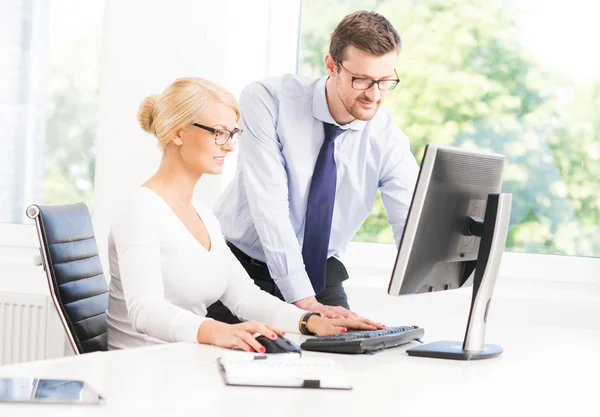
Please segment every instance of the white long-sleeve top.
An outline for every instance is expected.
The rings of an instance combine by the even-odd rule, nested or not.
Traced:
[[[257,287],[227,246],[222,236],[219,223],[209,209],[194,200],[194,206],[207,228],[211,242],[210,252],[198,242],[164,200],[150,189],[142,187],[131,196],[120,215],[113,223],[109,238],[110,288],[107,315],[109,349],[118,349],[181,341],[197,343],[197,333],[201,324],[206,320],[207,307],[219,299],[238,317],[272,324],[287,331],[297,331],[300,318],[305,312],[270,295]]]

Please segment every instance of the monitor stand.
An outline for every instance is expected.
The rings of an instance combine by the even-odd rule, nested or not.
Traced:
[[[505,247],[509,224],[512,199],[512,194],[501,193],[488,195],[484,220],[469,218],[465,233],[481,237],[477,261],[474,274],[473,293],[465,337],[463,342],[455,341],[439,341],[408,349],[407,353],[411,356],[427,357],[444,359],[467,360],[487,359],[499,356],[503,350],[501,346],[484,343],[485,330],[490,303],[501,260]]]

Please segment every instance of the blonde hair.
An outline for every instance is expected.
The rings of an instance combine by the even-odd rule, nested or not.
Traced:
[[[151,95],[145,98],[140,105],[137,116],[138,121],[143,130],[156,136],[160,147],[164,149],[170,142],[179,129],[195,121],[208,108],[216,103],[222,104],[234,110],[239,121],[240,111],[236,98],[228,91],[206,80],[196,77],[186,77],[177,79],[171,84],[159,95]]]

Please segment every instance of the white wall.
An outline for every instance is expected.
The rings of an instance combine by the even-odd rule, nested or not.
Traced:
[[[161,157],[153,138],[142,131],[135,121],[138,105],[146,95],[160,92],[176,78],[183,76],[200,76],[222,85],[238,96],[244,85],[255,79],[296,70],[300,0],[224,0],[216,2],[204,0],[177,0],[150,2],[139,0],[107,0],[105,15],[105,33],[100,91],[99,129],[96,144],[97,150],[94,225],[105,273],[108,279],[107,246],[106,240],[111,219],[124,197],[154,172]],[[44,270],[33,265],[33,255],[39,252],[35,227],[30,225],[0,225],[0,291],[48,295]],[[222,176],[202,178],[195,195],[206,204],[211,206],[232,176],[236,164],[229,158]],[[62,332],[56,331],[57,340],[63,337]]]
[[[106,250],[105,242],[111,219],[120,206],[119,202],[135,187],[154,173],[160,160],[160,155],[154,139],[139,128],[136,117],[139,104],[146,95],[160,92],[176,78],[183,76],[199,76],[210,80],[228,89],[237,96],[245,84],[253,80],[285,72],[295,72],[299,26],[300,0],[287,1],[265,0],[223,0],[218,2],[205,0],[173,0],[162,2],[108,0],[105,15],[105,42],[104,46],[97,148],[94,223],[101,252]],[[211,207],[227,182],[231,179],[234,165],[230,159],[222,176],[202,178],[196,190],[196,197]]]
[[[0,223],[20,223],[26,220],[25,209],[33,201],[39,201],[43,194],[45,122],[45,72],[47,61],[44,51],[47,45],[48,17],[48,0],[15,0],[0,3],[0,55],[2,59],[0,72]]]

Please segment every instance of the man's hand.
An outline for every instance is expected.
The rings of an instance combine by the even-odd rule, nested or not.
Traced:
[[[307,311],[322,313],[325,317],[335,319],[344,319],[342,318],[353,320],[363,321],[366,320],[359,315],[343,307],[337,306],[327,306],[320,303],[316,300],[316,297],[312,296],[297,301],[293,303],[297,307]]]
[[[308,318],[307,329],[314,334],[318,336],[325,336],[345,332],[350,329],[353,330],[376,330],[385,328],[385,326],[380,323],[376,323],[368,319],[364,319],[360,321],[356,321],[347,319],[334,319],[322,318],[316,315],[314,315]]]

